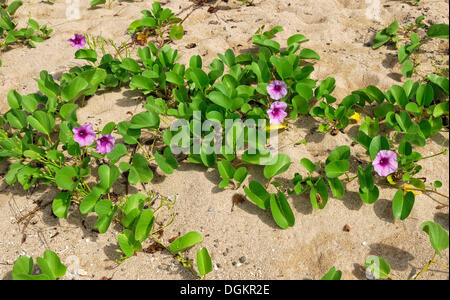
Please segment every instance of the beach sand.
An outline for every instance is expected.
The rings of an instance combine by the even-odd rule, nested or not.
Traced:
[[[205,240],[185,253],[188,258],[195,258],[197,248],[207,247],[216,269],[206,279],[320,279],[333,265],[343,272],[342,279],[366,279],[363,265],[368,255],[383,256],[391,265],[393,278],[406,279],[417,273],[431,259],[433,252],[427,234],[419,228],[423,221],[435,221],[449,231],[448,199],[432,194],[418,195],[411,215],[404,221],[394,220],[391,207],[395,189],[382,189],[379,200],[373,205],[364,204],[359,197],[357,180],[350,182],[342,199],[330,199],[325,209],[313,212],[308,195],[288,197],[297,222],[287,230],[281,230],[274,222],[269,210],[265,212],[249,201],[238,204],[232,212],[232,196],[237,193],[244,195],[243,190],[219,189],[220,177],[217,170],[183,162],[173,175],[165,175],[158,169],[151,184],[130,188],[130,192],[155,190],[163,195],[180,195],[175,207],[176,219],[164,232],[163,241],[190,231],[199,231]],[[251,37],[260,26],[281,26],[285,29],[274,38],[283,43],[290,36],[299,32],[310,39],[303,46],[315,50],[322,58],[313,64],[315,69],[311,77],[320,81],[330,76],[336,79],[335,97],[341,99],[355,90],[374,84],[383,91],[403,80],[395,49],[385,46],[373,51],[370,44],[376,32],[387,26],[396,18],[402,25],[423,14],[428,22],[448,24],[448,0],[423,0],[417,7],[398,1],[381,1],[381,5],[374,7],[375,0],[292,0],[274,1],[254,0],[254,6],[246,6],[232,0],[212,2],[201,7],[192,7],[191,1],[171,0],[160,2],[182,18],[190,14],[183,23],[185,36],[171,45],[179,51],[180,63],[187,63],[192,55],[201,55],[204,67],[229,48],[238,53],[252,52]],[[79,279],[195,279],[167,252],[146,253],[142,251],[119,265],[114,261],[119,258],[117,234],[123,232],[120,225],[112,225],[106,234],[98,234],[92,230],[97,218],[92,214],[83,217],[76,207],[71,209],[67,220],[54,218],[51,213],[51,204],[40,210],[24,224],[16,225],[16,217],[51,201],[57,192],[56,188],[41,185],[31,191],[23,191],[18,183],[10,188],[2,179],[0,192],[0,278],[11,279],[12,265],[20,255],[41,256],[47,248],[59,254],[64,264],[74,254],[79,260],[79,266],[86,272]],[[66,42],[75,32],[112,39],[118,44],[131,40],[126,33],[128,24],[141,17],[140,10],[151,7],[152,1],[135,2],[115,1],[110,8],[88,9],[88,0],[80,1],[81,19],[71,21],[66,19],[66,1],[56,0],[54,4],[28,0],[17,12],[19,24],[25,24],[29,14],[42,25],[46,24],[54,30],[50,38],[34,48],[15,47],[2,55],[3,65],[0,69],[0,112],[8,110],[6,95],[11,88],[22,94],[36,92],[39,72],[44,69],[56,76],[84,62],[74,59],[74,49]],[[325,159],[330,151],[341,145],[351,145],[358,128],[354,124],[335,136],[315,131],[320,122],[310,117],[300,117],[280,133],[280,152],[289,155],[293,162],[288,171],[275,179],[287,184],[296,172],[306,174],[299,160],[305,156],[315,162]],[[98,128],[111,121],[130,120],[130,114],[142,111],[143,96],[123,88],[91,96],[85,107],[78,109],[79,123],[91,122]],[[449,195],[449,154],[423,160],[420,175],[430,182],[440,179],[443,183],[440,193]],[[425,46],[420,54],[420,75],[433,70],[430,62],[443,56],[448,65],[448,40],[437,40]],[[416,150],[425,156],[442,151],[442,142],[448,150],[448,132],[442,132],[431,138],[426,147]],[[352,148],[351,171],[355,172],[360,159],[364,165],[368,162],[361,146],[355,144]],[[449,279],[448,269],[435,265],[421,277],[427,279]],[[250,167],[246,185],[250,179],[265,182],[261,167]],[[124,193],[124,182],[120,178],[114,186],[114,193]],[[449,264],[448,248],[438,262]],[[2,162],[0,169],[2,176],[6,173],[8,165]],[[210,5],[219,7],[216,13],[207,12]],[[305,138],[308,144],[293,145]],[[186,45],[195,43],[196,47],[187,50]],[[351,231],[343,231],[347,224]]]

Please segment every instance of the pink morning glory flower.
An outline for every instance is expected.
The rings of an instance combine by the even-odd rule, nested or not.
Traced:
[[[284,98],[287,94],[287,86],[283,81],[275,80],[268,85],[266,89],[269,94],[270,98],[274,100],[278,100]]]
[[[84,48],[86,44],[86,40],[85,36],[84,36],[80,34],[76,34],[75,33],[74,38],[69,39],[68,42],[72,44],[70,45],[75,48],[77,50]]]
[[[87,124],[78,127],[74,127],[72,130],[74,134],[73,139],[75,141],[82,147],[91,145],[95,140],[96,139],[96,135],[94,132],[93,127],[91,123],[87,123]]]
[[[270,108],[267,112],[269,116],[270,122],[270,124],[275,125],[279,125],[283,123],[284,119],[287,115],[285,111],[287,107],[286,103],[281,101],[277,101],[272,103]]]
[[[113,150],[115,143],[115,138],[110,134],[106,134],[108,135],[103,135],[101,138],[97,139],[97,143],[96,152],[103,154],[105,154],[110,152]]]
[[[388,150],[380,150],[373,161],[372,164],[376,173],[380,176],[385,177],[395,172],[398,168],[397,154],[395,152]]]

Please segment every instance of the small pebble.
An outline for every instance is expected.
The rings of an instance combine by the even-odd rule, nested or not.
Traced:
[[[246,257],[244,256],[243,256],[239,258],[239,262],[242,263],[244,263],[246,261]]]
[[[372,280],[376,278],[375,277],[367,268],[365,272],[366,277],[368,280]]]
[[[363,241],[365,242],[362,242],[362,245],[365,246],[367,245],[367,242]]]

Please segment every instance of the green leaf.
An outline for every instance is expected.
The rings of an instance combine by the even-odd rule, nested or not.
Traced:
[[[97,58],[97,53],[95,50],[89,49],[80,49],[75,52],[75,58],[78,59],[84,59],[92,62],[96,62]]]
[[[448,95],[449,93],[449,79],[444,77],[439,76],[435,74],[428,74],[427,77],[430,81],[438,86]]]
[[[437,118],[438,117],[445,114],[449,115],[449,102],[442,102],[438,104],[437,104],[434,109],[433,112],[433,117]]]
[[[264,210],[266,210],[267,209],[269,205],[270,195],[267,191],[262,184],[256,181],[251,181],[248,188],[244,186],[244,191],[248,198],[252,201],[259,207]]]
[[[379,195],[379,190],[377,186],[373,186],[373,188],[371,189],[365,190],[359,189],[360,198],[364,203],[371,204],[375,203],[378,199]]]
[[[224,55],[217,53],[218,57],[220,58],[223,63],[229,67],[231,67],[235,65],[236,64],[236,60],[234,52],[230,49],[227,49]]]
[[[301,50],[299,56],[300,59],[313,59],[320,60],[320,56],[314,51],[310,49],[306,48],[305,48]]]
[[[338,199],[340,199],[343,197],[345,190],[343,185],[341,181],[337,178],[327,178],[327,181],[330,188],[334,197]]]
[[[235,170],[229,161],[225,160],[222,160],[217,163],[218,170],[221,177],[221,178],[226,180],[228,179],[232,179],[234,176]]]
[[[80,205],[79,209],[82,214],[86,214],[94,210],[96,204],[103,192],[101,189],[96,186],[94,186],[94,187],[90,193],[85,197],[83,199]]]
[[[65,101],[70,101],[76,98],[82,94],[82,92],[86,90],[89,86],[88,82],[84,79],[79,76],[74,79],[74,80],[70,81],[68,85],[64,86],[61,92],[61,98]]]
[[[104,127],[102,130],[101,134],[104,135],[111,134],[116,127],[116,126],[115,122],[108,122]]]
[[[350,164],[348,160],[339,160],[337,161],[333,161],[326,165],[325,169],[326,175],[329,178],[336,178],[342,175],[346,172],[347,172],[350,167]]]
[[[338,270],[337,271],[335,267],[331,267],[329,271],[320,279],[323,280],[340,280],[342,275],[342,271]]]
[[[310,160],[306,158],[302,158],[300,162],[310,173],[314,172],[317,168],[315,164]]]
[[[324,80],[321,83],[318,88],[316,88],[315,92],[315,96],[318,100],[323,98],[324,96],[329,95],[333,92],[335,88],[335,84],[336,80],[332,77],[329,77]]]
[[[409,155],[412,153],[412,146],[409,142],[405,141],[402,141],[399,145],[398,150],[399,154],[408,156]]]
[[[139,242],[135,240],[133,233],[129,229],[125,229],[123,233],[124,234],[119,234],[117,238],[118,240],[119,245],[125,255],[126,258],[133,256],[136,250],[142,250],[142,246]]]
[[[428,84],[423,84],[417,89],[416,94],[416,100],[418,105],[420,106],[424,106],[426,107],[430,105],[434,97],[434,94],[432,86]]]
[[[277,154],[275,163],[271,165],[266,165],[264,168],[264,176],[268,179],[269,179],[286,171],[289,167],[291,163],[289,156],[288,156],[284,154]]]
[[[15,280],[19,280],[23,279],[27,279],[21,276],[24,275],[31,275],[33,270],[33,261],[31,257],[25,256],[20,256],[16,261],[14,264],[12,271],[12,279]]]
[[[270,49],[273,53],[279,53],[280,51],[280,44],[277,42],[269,39],[265,39],[255,36],[253,36],[253,42],[254,44],[262,47],[266,47]]]
[[[396,219],[403,220],[407,218],[411,212],[414,204],[415,197],[413,193],[411,192],[407,192],[404,196],[403,194],[403,190],[399,189],[396,193],[393,200],[392,207],[393,214]]]
[[[108,199],[101,199],[96,203],[95,207],[95,211],[98,215],[98,219],[94,226],[94,227],[98,229],[99,233],[105,233],[109,227],[113,217],[116,212],[118,208],[116,205],[113,209],[112,204],[112,202]]]
[[[131,58],[124,58],[121,63],[120,66],[122,68],[133,73],[138,73],[142,71],[137,61]]]
[[[65,192],[61,192],[57,194],[53,200],[52,204],[52,208],[53,214],[59,218],[63,218],[65,219],[67,218],[68,210],[70,206],[70,201],[71,195]]]
[[[15,109],[19,109],[21,108],[22,96],[15,90],[11,90],[8,92],[7,99],[8,103],[11,108]]]
[[[163,172],[167,174],[172,174],[174,170],[174,169],[178,168],[178,163],[176,159],[174,158],[169,146],[164,149],[164,155],[162,155],[157,152],[154,153],[155,160]]]
[[[349,147],[345,145],[344,146],[340,146],[333,150],[329,155],[326,161],[326,165],[327,164],[334,161],[343,160],[348,160],[350,156],[350,147]]]
[[[130,84],[130,88],[135,89],[142,89],[146,91],[143,93],[147,93],[155,89],[155,86],[153,80],[147,77],[140,75],[134,75],[131,79]]]
[[[401,70],[404,77],[409,78],[412,76],[414,67],[413,62],[409,60],[406,60],[402,65],[402,66]]]
[[[27,117],[27,119],[31,126],[38,131],[46,135],[49,135],[52,131],[55,125],[55,120],[52,114],[48,113],[44,111],[36,111],[31,115]]]
[[[143,112],[135,115],[132,117],[130,126],[128,127],[131,129],[153,129],[158,128],[160,123],[160,119],[157,113],[146,111],[148,112]]]
[[[308,101],[310,99],[313,97],[313,92],[312,87],[302,82],[298,82],[295,87],[296,92],[303,98]]]
[[[410,112],[413,113],[421,113],[421,110],[416,103],[412,102],[410,102],[406,105],[405,109]]]
[[[26,113],[22,110],[16,109],[12,109],[5,114],[6,119],[10,125],[14,128],[21,130],[25,128],[26,128],[28,122],[27,121],[27,117]]]
[[[137,220],[135,232],[135,239],[140,242],[143,242],[149,235],[154,223],[153,211],[149,209],[143,209],[141,213],[138,220]]]
[[[442,182],[440,181],[434,181],[433,185],[435,188],[439,188],[442,187]]]
[[[293,76],[293,67],[285,57],[279,58],[275,56],[270,57],[270,61],[275,67],[277,72],[283,80],[285,80]]]
[[[288,47],[289,46],[294,43],[298,43],[300,44],[304,42],[308,42],[306,41],[310,40],[303,35],[299,34],[296,34],[288,38],[287,43]]]
[[[101,4],[105,4],[106,2],[106,0],[94,0],[90,2],[90,7],[93,7]]]
[[[114,149],[107,154],[107,158],[110,159],[111,163],[113,164],[117,163],[120,158],[127,154],[127,149],[125,145],[120,143],[116,143],[118,144],[115,144]]]
[[[240,184],[244,181],[248,174],[248,172],[247,168],[243,167],[239,167],[234,174],[233,179]]]
[[[201,69],[193,68],[194,69],[190,69],[190,76],[197,88],[202,89],[203,89],[209,85],[209,78],[207,74],[202,70]]]
[[[184,81],[183,77],[174,72],[167,72],[166,75],[166,80],[169,82],[176,84],[178,86],[184,86]]]
[[[291,209],[283,193],[279,192],[277,195],[273,194],[270,197],[270,206],[272,215],[275,221],[280,228],[285,229],[289,227],[294,225],[295,219]]]
[[[193,231],[194,232],[189,232],[172,242],[169,247],[169,251],[174,254],[181,252],[203,241],[203,238],[201,234]]]
[[[390,91],[395,100],[400,107],[405,107],[408,102],[408,99],[404,90],[403,87],[397,85],[393,85],[390,89]]]
[[[78,109],[78,105],[77,105],[73,103],[67,103],[63,105],[62,105],[60,109],[60,115],[63,120],[65,120],[76,123],[77,122],[77,118],[76,111]]]
[[[205,275],[213,270],[213,267],[211,258],[206,248],[201,248],[203,249],[197,250],[197,268],[201,277],[205,276]]]
[[[389,103],[382,103],[382,104],[376,107],[375,106],[374,112],[375,116],[379,119],[381,119],[385,118],[388,113],[391,112],[395,112],[396,110],[395,106],[393,104]]]
[[[115,181],[119,178],[120,174],[120,172],[118,168],[114,165],[113,164],[110,168],[109,166],[104,164],[99,167],[98,172],[100,179],[98,186],[100,188],[105,192],[103,193],[109,193],[110,188],[111,188]]]
[[[23,5],[23,2],[21,1],[14,1],[7,7],[7,11],[10,16],[14,15],[18,8]]]
[[[375,277],[376,278],[384,278],[388,277],[389,274],[391,269],[389,264],[386,260],[381,257],[375,256],[368,256],[365,263],[365,268],[371,272]]]
[[[76,186],[78,185],[79,181],[79,170],[77,170],[77,167],[67,166],[65,166],[57,171],[55,175],[55,182],[58,186],[59,187],[64,190],[73,191]]]
[[[308,114],[309,110],[309,103],[303,96],[297,95],[292,98],[292,103],[294,108],[296,112],[304,115]]]
[[[132,184],[136,184],[140,182],[145,183],[150,182],[153,178],[153,173],[151,169],[149,168],[148,163],[144,156],[138,153],[137,153],[133,155],[132,164],[128,178],[129,183]]]
[[[441,252],[449,247],[449,234],[444,230],[440,224],[434,222],[428,221],[427,222],[423,222],[421,225],[422,230],[426,232],[429,236],[431,245],[438,255],[442,257]]]
[[[389,150],[389,143],[387,139],[383,136],[378,136],[374,138],[373,138],[370,144],[369,149],[370,156],[372,161],[373,161],[380,150]]]
[[[433,24],[428,28],[427,33],[428,37],[436,38],[449,39],[449,25],[447,24]]]
[[[44,258],[38,257],[37,260],[36,260],[43,274],[47,275],[48,276],[53,280],[60,277],[64,276],[66,272],[67,268],[67,267],[62,264],[57,254],[54,252],[50,250],[46,250],[44,253]]]
[[[170,31],[170,37],[171,39],[180,40],[184,35],[184,30],[182,25],[180,24],[177,24],[173,25]]]

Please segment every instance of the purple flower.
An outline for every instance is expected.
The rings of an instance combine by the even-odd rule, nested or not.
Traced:
[[[115,142],[115,138],[110,134],[106,134],[108,135],[103,135],[101,138],[97,139],[97,143],[96,152],[103,154],[105,154],[110,152],[113,150]]]
[[[273,81],[268,85],[266,89],[269,94],[271,99],[276,100],[278,100],[284,98],[287,94],[287,85],[282,81],[277,80]]]
[[[388,150],[380,150],[376,156],[372,163],[374,169],[379,176],[385,177],[395,172],[398,168],[397,154],[395,152]]]
[[[70,45],[75,48],[77,50],[84,48],[86,43],[86,39],[83,35],[79,34],[75,34],[74,37],[74,38],[69,39],[68,42],[72,44]]]
[[[284,119],[287,115],[285,111],[287,107],[287,103],[280,101],[275,101],[277,102],[273,102],[270,108],[267,112],[269,116],[270,122],[270,124],[275,125],[279,125],[283,123]]]
[[[91,123],[88,123],[84,125],[79,127],[74,127],[72,130],[74,134],[73,139],[75,141],[82,147],[91,145],[95,140],[96,139],[96,135],[93,130],[93,127]]]

